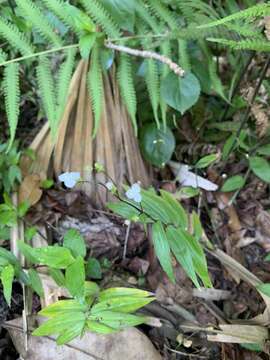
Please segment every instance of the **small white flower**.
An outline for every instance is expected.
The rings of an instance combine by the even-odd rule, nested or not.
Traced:
[[[130,220],[125,220],[124,224],[127,226],[129,226],[131,224]]]
[[[114,184],[110,181],[106,183],[105,186],[109,191],[112,191],[114,187]]]
[[[128,199],[133,200],[138,203],[140,203],[142,201],[141,188],[139,184],[140,183],[134,183],[130,188],[125,194]]]
[[[81,176],[79,172],[67,172],[62,174],[58,177],[59,181],[64,182],[64,185],[68,188],[73,188],[77,183],[80,180]]]

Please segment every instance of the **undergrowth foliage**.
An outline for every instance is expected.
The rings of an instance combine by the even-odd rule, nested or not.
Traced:
[[[136,115],[137,105],[134,77],[136,67],[140,63],[144,70],[144,77],[153,111],[153,116],[159,128],[161,121],[166,127],[168,104],[160,92],[160,88],[171,72],[164,64],[148,59],[140,62],[140,53],[137,58],[126,54],[117,55],[112,52],[104,65],[104,53],[108,39],[118,46],[124,45],[141,50],[150,50],[169,57],[183,68],[187,74],[193,71],[190,46],[195,44],[209,60],[209,73],[214,91],[225,99],[226,95],[218,75],[211,51],[211,42],[237,50],[246,50],[269,51],[269,45],[257,21],[270,14],[270,4],[258,4],[226,16],[217,8],[210,6],[201,0],[172,0],[168,1],[148,0],[111,1],[107,0],[77,1],[76,6],[62,0],[15,0],[14,14],[5,10],[0,17],[0,36],[7,43],[0,51],[0,66],[6,66],[4,81],[2,86],[6,101],[6,108],[12,144],[18,120],[19,98],[18,63],[28,60],[25,66],[36,66],[37,77],[44,108],[54,137],[55,138],[66,100],[67,90],[75,62],[78,48],[85,59],[90,58],[88,85],[95,119],[94,136],[97,132],[101,117],[103,104],[103,72],[109,70],[113,62],[118,69],[117,76],[122,97],[131,118],[135,131],[137,127]],[[66,52],[66,59],[56,74],[50,62],[50,54],[60,51]],[[183,89],[178,91],[183,98]],[[178,81],[176,74],[173,83]],[[10,75],[8,81],[6,73]],[[190,103],[187,108],[194,104]],[[70,52],[65,50],[71,48]]]

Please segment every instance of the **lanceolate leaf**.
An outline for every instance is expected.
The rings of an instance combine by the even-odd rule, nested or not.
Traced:
[[[1,281],[3,286],[4,296],[9,306],[10,306],[11,300],[12,289],[12,285],[14,277],[14,270],[13,266],[9,264],[10,265],[5,266],[2,271],[1,274]]]
[[[152,230],[152,240],[153,242],[156,255],[163,269],[166,273],[171,281],[175,282],[174,274],[173,271],[171,253],[170,248],[166,234],[162,224],[159,220],[158,222],[157,222],[153,225]]]
[[[44,292],[41,280],[37,271],[33,269],[30,269],[28,272],[29,277],[31,284],[31,286],[36,293],[41,297],[45,296],[44,295]]]
[[[92,315],[98,315],[100,312],[105,311],[109,311],[125,313],[132,313],[148,304],[154,300],[154,298],[152,297],[142,298],[130,296],[122,296],[118,297],[114,297],[110,299],[105,300],[98,303],[92,307],[91,312]]]
[[[8,152],[11,147],[15,138],[15,135],[18,121],[19,113],[20,92],[19,83],[19,63],[13,63],[6,66],[4,72],[4,79],[3,84],[5,100],[5,105],[10,131],[10,139],[9,146],[7,150]]]
[[[95,315],[90,315],[89,320],[96,321],[100,321],[101,323],[106,325],[117,330],[119,330],[123,329],[127,327],[136,326],[146,322],[146,318],[142,316],[139,316],[117,312],[107,311],[103,311]]]
[[[67,267],[65,276],[66,278],[66,284],[65,284],[71,295],[76,298],[80,298],[83,297],[84,293],[85,271],[83,258],[82,257],[78,257],[75,262],[74,262],[69,266]]]
[[[87,306],[83,304],[76,300],[61,300],[54,303],[43,309],[39,312],[40,315],[45,316],[50,318],[58,316],[60,314],[65,313],[69,313],[70,315],[73,313],[82,312],[86,312],[87,308]]]
[[[166,191],[162,190],[160,192],[162,197],[167,203],[170,207],[175,220],[174,221],[175,225],[183,228],[186,229],[188,228],[188,217],[185,210],[184,209],[180,203],[174,198],[172,194]]]
[[[68,328],[58,337],[56,341],[57,343],[57,345],[62,345],[68,343],[72,340],[82,335],[85,325],[85,321],[79,321],[79,322]]]
[[[75,257],[80,256],[84,258],[86,254],[86,248],[85,241],[81,234],[75,229],[69,229],[64,236],[63,246],[69,249]]]
[[[112,298],[118,298],[123,296],[125,297],[144,298],[151,296],[152,294],[147,291],[131,288],[124,288],[120,287],[118,288],[111,288],[101,291],[99,296],[99,300],[102,301],[108,300]]]
[[[257,157],[250,157],[249,161],[251,170],[253,171],[256,176],[257,176],[262,180],[268,183],[270,183],[270,165],[268,161],[261,157],[255,156]]]

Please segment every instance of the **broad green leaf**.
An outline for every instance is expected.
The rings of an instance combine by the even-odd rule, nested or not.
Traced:
[[[0,258],[4,258],[5,259],[11,264],[18,267],[19,266],[20,268],[20,264],[18,260],[14,254],[2,247],[0,247]]]
[[[154,301],[154,297],[142,298],[126,296],[122,296],[117,298],[117,297],[105,300],[98,303],[93,306],[91,310],[91,314],[93,315],[97,315],[101,312],[106,311],[112,311],[116,312],[129,313],[134,312],[139,309],[143,307],[153,301]]]
[[[189,109],[198,101],[201,89],[200,84],[197,78],[193,74],[189,72],[183,77],[178,77],[175,73],[171,72],[162,80],[161,87],[161,96],[166,103],[174,109],[180,111],[182,115]]]
[[[119,298],[123,296],[126,297],[140,298],[144,298],[148,297],[152,295],[150,292],[138,289],[118,287],[119,288],[111,288],[101,291],[99,296],[99,300],[102,301],[108,300],[114,298]]]
[[[162,190],[160,190],[161,195],[162,197],[167,203],[171,208],[171,213],[173,214],[174,218],[174,224],[181,227],[186,229],[188,226],[188,217],[185,210],[184,209],[180,203],[174,198],[172,194],[166,191]]]
[[[64,332],[65,330],[75,326],[79,323],[84,323],[86,315],[82,312],[69,312],[65,313],[61,313],[49,320],[44,323],[31,334],[34,336],[46,336],[54,334],[58,334]]]
[[[156,124],[150,124],[145,126],[144,126],[141,132],[140,139],[140,145],[144,158],[150,163],[158,167],[162,167],[170,160],[175,149],[175,138],[171,130],[167,126],[166,130],[157,128]]]
[[[81,312],[83,313],[87,311],[87,305],[83,304],[76,300],[60,300],[48,306],[40,311],[39,314],[43,316],[51,318],[63,313],[69,313],[70,315],[74,313]]]
[[[177,230],[171,226],[169,226],[166,230],[167,239],[171,249],[174,255],[177,260],[181,265],[196,287],[199,288],[200,286],[198,280],[193,262],[192,255],[185,241]]]
[[[63,245],[64,247],[69,249],[75,257],[80,256],[84,258],[86,254],[86,248],[84,239],[80,233],[75,229],[71,229],[66,232],[66,233],[64,237]]]
[[[4,297],[10,307],[11,301],[12,289],[12,285],[14,277],[14,269],[12,265],[10,264],[8,264],[8,265],[4,267],[1,273],[1,280],[3,287]]]
[[[241,175],[237,175],[232,177],[231,177],[226,180],[221,189],[222,192],[228,192],[235,191],[242,188],[245,184],[245,180]]]
[[[96,33],[89,33],[84,35],[80,38],[79,45],[80,53],[82,58],[84,59],[88,59],[90,55],[91,50],[96,41],[97,37]]]
[[[27,201],[23,201],[25,202],[20,203],[17,209],[17,213],[20,218],[24,217],[29,209],[30,207],[30,203]]]
[[[89,258],[86,265],[86,272],[87,276],[88,276],[93,279],[101,279],[102,277],[102,271],[101,266],[98,260],[94,258]]]
[[[84,262],[82,257],[78,257],[71,265],[67,267],[65,275],[66,281],[65,285],[68,290],[73,297],[77,297],[79,298],[83,296],[85,292],[84,286],[85,284],[85,273]]]
[[[106,335],[106,334],[110,334],[116,332],[116,330],[108,326],[97,321],[95,321],[87,320],[86,325],[87,329],[91,332],[93,332]]]
[[[11,227],[16,225],[17,221],[17,217],[16,212],[15,210],[9,210],[7,211],[1,211],[0,214],[0,227],[7,226]]]
[[[24,255],[27,260],[33,264],[35,264],[39,263],[39,259],[37,255],[35,253],[34,248],[33,248],[24,242],[22,241],[18,241],[18,245],[19,249],[23,255]]]
[[[107,207],[112,211],[117,214],[121,216],[125,219],[132,221],[133,218],[139,217],[140,213],[140,211],[135,208],[131,205],[128,204],[124,202],[120,202],[116,203],[107,203]]]
[[[270,156],[270,144],[268,144],[263,146],[262,146],[257,149],[258,154],[266,156]]]
[[[63,287],[65,286],[65,278],[63,272],[59,269],[57,269],[49,268],[49,274],[53,279],[58,286]]]
[[[270,297],[270,283],[263,283],[265,284],[261,284],[257,286],[257,289],[264,294]]]
[[[85,321],[80,321],[80,322],[64,330],[64,333],[59,336],[56,341],[57,343],[57,345],[63,345],[70,342],[71,341],[76,338],[81,336],[83,332],[85,325]]]
[[[63,247],[55,246],[47,246],[49,247],[37,248],[33,248],[33,253],[34,257],[38,259],[38,260],[41,265],[45,265],[50,267],[60,269],[64,269],[66,268],[74,262],[74,259],[69,250],[69,249]]]
[[[250,157],[249,161],[250,167],[254,174],[258,177],[265,182],[270,183],[270,166],[268,161],[261,157],[256,156],[254,157]]]
[[[171,281],[175,283],[175,280],[173,270],[171,254],[170,248],[166,234],[163,226],[161,222],[159,221],[152,226],[152,239],[155,251],[155,253],[163,269],[166,273]]]
[[[91,315],[89,316],[89,320],[96,321],[98,321],[108,326],[117,330],[120,330],[125,328],[128,327],[136,326],[146,322],[146,317],[129,314],[114,312],[108,311],[104,311],[95,315]]]
[[[218,154],[210,154],[212,155],[208,155],[202,158],[196,163],[195,168],[200,169],[206,168],[207,167],[211,164],[217,160],[218,156]]]
[[[95,282],[89,281],[85,281],[84,285],[85,297],[92,297],[94,298],[98,296],[99,292],[99,287]]]
[[[36,293],[41,297],[45,296],[44,295],[44,292],[41,280],[39,275],[37,271],[33,269],[29,269],[28,273],[31,285],[31,286]]]
[[[198,189],[191,187],[183,187],[175,194],[181,199],[186,199],[198,196],[200,193],[200,189]]]
[[[172,213],[171,206],[167,204],[167,202],[160,196],[151,191],[141,190],[142,198],[142,200],[141,205],[143,209],[147,214],[149,216],[155,220],[159,220],[163,223],[167,224],[174,223],[174,213]]]

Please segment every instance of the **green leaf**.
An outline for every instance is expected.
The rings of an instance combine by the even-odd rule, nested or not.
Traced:
[[[152,226],[152,239],[155,251],[155,253],[163,269],[166,273],[171,281],[175,283],[175,279],[173,271],[171,253],[170,248],[166,234],[163,226],[161,222],[159,221]]]
[[[14,277],[14,271],[15,273],[13,266],[10,264],[8,264],[8,265],[4,267],[1,273],[1,280],[3,287],[4,297],[10,307],[11,301],[12,289],[12,285]]]
[[[245,184],[245,180],[241,175],[237,175],[232,177],[231,177],[226,180],[221,189],[222,192],[228,192],[235,191],[242,188]]]
[[[127,297],[138,298],[144,298],[148,297],[152,295],[150,292],[138,289],[130,288],[125,288],[119,287],[117,288],[111,288],[101,291],[99,295],[99,300],[102,301],[109,300],[113,298]]]
[[[257,286],[257,289],[264,294],[270,297],[270,283],[263,283],[265,284],[261,284]]]
[[[90,315],[89,320],[94,321],[100,322],[114,329],[119,330],[129,327],[136,326],[146,322],[146,317],[129,314],[114,312],[108,311],[104,311],[94,315]]]
[[[110,210],[126,219],[132,221],[132,220],[140,215],[140,211],[135,208],[131,205],[130,205],[125,202],[120,202],[116,203],[108,203],[106,204],[107,206]]]
[[[198,101],[201,89],[200,84],[197,78],[192,73],[188,73],[182,78],[178,76],[175,73],[171,72],[162,80],[161,87],[161,95],[164,101],[170,106],[175,109],[179,111],[183,114],[189,109]]]
[[[87,276],[88,276],[93,279],[101,279],[102,277],[102,273],[101,266],[98,260],[94,258],[89,258],[86,265],[86,272]]]
[[[134,31],[135,19],[135,5],[136,1],[132,0],[101,0],[103,5],[108,11],[120,27],[125,30],[132,32]]]
[[[91,310],[91,314],[93,315],[97,315],[101,312],[106,311],[112,311],[116,312],[129,313],[134,312],[139,309],[143,307],[151,302],[155,300],[153,297],[144,298],[125,296],[119,296],[121,297],[116,297],[102,301],[94,305]]]
[[[26,242],[30,242],[37,233],[37,228],[34,226],[26,228],[25,232],[24,236],[25,234],[25,238]]]
[[[13,187],[16,180],[20,182],[21,180],[21,172],[20,168],[16,165],[11,165],[9,169],[8,170],[8,175],[9,181],[12,187]]]
[[[207,167],[211,164],[217,160],[218,156],[218,154],[210,154],[212,155],[208,155],[202,158],[196,163],[195,168],[200,169],[206,168]]]
[[[170,160],[175,149],[175,138],[171,130],[167,126],[166,130],[158,129],[154,123],[145,126],[142,130],[140,138],[140,145],[144,158],[152,164],[158,167],[162,167]]]
[[[60,300],[48,306],[40,311],[39,310],[39,315],[45,316],[46,317],[53,318],[59,316],[59,314],[61,314],[65,313],[70,315],[77,312],[82,313],[86,312],[88,307],[86,306],[88,305],[83,304],[76,300]]]
[[[54,334],[58,334],[66,331],[66,329],[69,329],[75,326],[80,323],[80,324],[84,324],[86,316],[83,312],[69,312],[65,313],[61,313],[49,320],[44,323],[31,334],[34,336],[46,336]]]
[[[268,144],[263,146],[262,146],[257,149],[258,154],[268,156],[270,156],[270,144]]]
[[[63,345],[70,342],[71,341],[76,338],[81,336],[83,332],[85,325],[85,321],[81,321],[68,328],[64,331],[64,333],[59,336],[56,341],[57,343],[57,345]]]
[[[86,326],[89,331],[97,333],[107,335],[105,334],[110,334],[116,332],[116,330],[112,328],[97,321],[95,321],[87,320],[86,325]]]
[[[9,251],[2,247],[0,247],[0,258],[6,259],[8,262],[16,267],[20,267],[20,263],[16,257],[17,256],[15,256]]]
[[[29,269],[28,273],[31,284],[31,286],[36,293],[41,297],[45,296],[44,295],[44,292],[41,280],[39,275],[37,271],[33,269]]]
[[[196,212],[194,210],[192,213],[192,227],[194,236],[198,242],[199,240],[200,242],[200,238],[201,240],[203,234],[203,230],[200,219]]]
[[[0,214],[0,227],[7,226],[11,227],[16,225],[17,221],[17,217],[16,212],[15,210],[10,210],[8,211],[1,211]]]
[[[99,287],[95,282],[89,281],[85,281],[84,285],[85,297],[92,297],[94,298],[98,296],[99,292]]]
[[[270,166],[268,161],[261,157],[260,157],[254,156],[256,157],[250,157],[249,162],[251,170],[253,171],[255,175],[265,182],[270,183]]]
[[[97,37],[96,33],[89,33],[91,34],[87,34],[81,37],[79,42],[79,46],[81,57],[84,59],[88,59],[90,55],[91,50],[97,38]]]
[[[167,203],[171,208],[171,211],[173,215],[174,219],[174,224],[181,227],[185,229],[188,227],[188,217],[185,210],[184,209],[180,203],[176,200],[172,194],[166,191],[162,190],[160,190],[161,195],[162,197]]]
[[[64,247],[70,250],[75,257],[80,256],[84,258],[86,254],[86,248],[84,239],[79,232],[75,229],[69,229],[65,234],[63,244]]]
[[[39,263],[39,259],[36,255],[33,248],[27,244],[22,241],[18,241],[18,245],[19,249],[23,255],[24,255],[27,260],[33,264],[35,264]]]
[[[49,274],[53,279],[58,286],[63,287],[65,286],[65,279],[64,275],[62,271],[58,269],[49,268]]]
[[[17,213],[20,218],[23,218],[26,214],[30,207],[30,203],[27,201],[22,201],[24,202],[20,203],[17,209]]]
[[[142,200],[141,205],[144,211],[155,220],[159,220],[163,223],[167,224],[174,223],[175,219],[175,214],[172,210],[170,205],[160,196],[151,191],[141,190],[142,198]]]
[[[45,265],[53,268],[60,269],[65,269],[74,262],[74,258],[73,258],[69,249],[57,246],[47,246],[49,247],[37,248],[33,248],[33,254],[34,258],[38,259],[38,263],[42,265]]]
[[[49,189],[54,185],[54,181],[51,179],[46,179],[42,181],[40,185],[40,189],[41,188],[46,190]]]
[[[72,296],[75,297],[79,298],[83,296],[84,294],[85,273],[84,262],[82,257],[78,257],[71,265],[67,267],[65,276],[66,280],[66,286]]]

